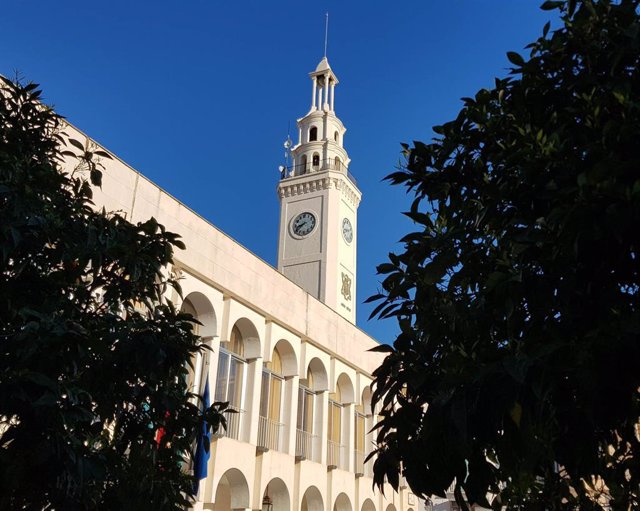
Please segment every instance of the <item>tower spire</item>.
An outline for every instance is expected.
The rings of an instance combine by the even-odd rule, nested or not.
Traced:
[[[325,30],[324,51],[324,58],[328,57],[327,56],[328,35],[329,14],[327,11],[325,14]]]

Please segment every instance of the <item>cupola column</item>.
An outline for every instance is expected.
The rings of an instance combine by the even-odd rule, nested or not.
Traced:
[[[313,84],[312,101],[311,110],[316,110],[316,100],[317,84],[317,80],[315,76],[313,79]]]
[[[330,76],[327,72],[324,76],[324,90],[325,88],[324,100],[323,109],[328,108],[329,102],[329,82]]]
[[[334,80],[331,81],[330,98],[330,109],[331,111],[335,111],[334,102],[335,82]]]

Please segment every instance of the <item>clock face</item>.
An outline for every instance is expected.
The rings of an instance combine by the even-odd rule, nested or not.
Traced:
[[[342,222],[342,234],[346,242],[350,244],[353,239],[353,228],[351,223],[348,218],[344,218]]]
[[[291,229],[293,233],[297,236],[302,237],[306,236],[311,233],[314,229],[316,225],[316,218],[314,214],[310,212],[303,212],[296,216],[293,220],[291,224]]]

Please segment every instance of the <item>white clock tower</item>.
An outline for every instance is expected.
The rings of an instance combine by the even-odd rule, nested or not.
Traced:
[[[335,90],[338,80],[325,57],[310,75],[312,82],[312,98],[310,111],[298,121],[298,142],[292,149],[293,165],[283,171],[277,190],[280,198],[280,226],[278,252],[278,270],[286,276],[350,321],[355,324],[356,294],[357,210],[361,197],[354,178],[348,171],[350,160],[343,146],[343,140],[346,129],[335,113]]]

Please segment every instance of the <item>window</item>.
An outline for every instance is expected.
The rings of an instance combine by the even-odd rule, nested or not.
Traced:
[[[298,394],[298,407],[296,441],[296,457],[303,459],[309,459],[317,462],[321,461],[317,458],[318,451],[316,443],[317,439],[317,435],[315,434],[314,417],[316,403],[315,394],[312,390],[314,383],[313,373],[309,368],[306,379],[301,379]]]
[[[319,167],[320,163],[319,155],[318,153],[314,153],[312,159],[312,166],[315,168]]]
[[[341,168],[341,161],[339,157],[335,157],[334,164],[335,164],[335,168],[336,170],[340,170]]]
[[[302,156],[301,170],[300,174],[305,174],[307,171],[307,156],[305,155]]]
[[[308,371],[307,381],[301,380],[298,395],[298,407],[297,428],[302,431],[312,434],[313,432],[313,420],[315,400],[315,394],[308,388],[313,385],[313,377],[311,371]]]
[[[315,126],[311,128],[309,132],[309,141],[317,141],[317,126],[316,128]]]
[[[221,343],[219,354],[214,401],[229,401],[229,407],[239,412],[242,412],[244,393],[244,379],[246,371],[246,362],[243,357],[244,355],[244,345],[242,336],[237,326],[233,326],[229,341]],[[227,417],[228,424],[227,435],[233,438],[239,439],[240,414],[228,414]]]
[[[334,134],[334,139],[337,143],[339,140],[339,135],[338,131],[335,131]]]
[[[271,362],[265,364],[262,375],[262,383],[260,407],[260,415],[258,435],[258,446],[267,449],[281,450],[280,440],[282,436],[281,432],[282,428],[281,417],[283,394],[282,358],[278,350],[274,349]]]

